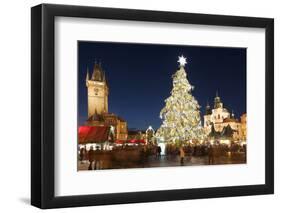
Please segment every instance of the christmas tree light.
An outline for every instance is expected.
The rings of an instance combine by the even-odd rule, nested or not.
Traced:
[[[196,99],[192,96],[191,92],[194,88],[189,82],[187,78],[186,72],[184,68],[186,63],[186,59],[184,56],[180,56],[178,61],[179,63],[179,68],[173,76],[173,87],[171,92],[171,96],[165,100],[165,107],[161,110],[160,114],[160,118],[164,121],[156,133],[156,137],[162,138],[166,142],[173,142],[182,143],[186,141],[195,140],[202,140],[204,137],[204,132],[201,124],[200,111],[200,107]]]

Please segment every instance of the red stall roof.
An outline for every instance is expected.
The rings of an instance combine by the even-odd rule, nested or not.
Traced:
[[[80,126],[78,131],[79,139],[79,144],[92,143],[99,143],[107,141],[109,137],[110,127],[106,126]]]

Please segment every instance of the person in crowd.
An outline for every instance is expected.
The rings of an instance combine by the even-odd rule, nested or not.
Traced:
[[[192,158],[193,150],[190,144],[187,146],[187,151],[188,161],[191,161]]]
[[[80,148],[80,152],[79,155],[81,163],[83,163],[84,157],[85,159],[85,150],[82,146],[82,148]]]
[[[184,160],[185,154],[183,147],[181,146],[179,150],[180,158],[180,162],[182,166],[184,164]]]
[[[153,154],[155,157],[155,159],[158,159],[158,146],[153,146]]]
[[[148,146],[144,145],[141,150],[141,160],[144,168],[147,159],[148,149],[147,151],[147,147]]]
[[[197,145],[195,145],[193,151],[193,156],[197,156],[198,152],[198,148]]]
[[[94,161],[95,159],[94,164],[94,169],[95,171],[98,167],[100,170],[101,166],[101,158],[100,160],[101,156],[101,152],[103,151],[101,151],[99,146],[96,146],[95,156]]]
[[[209,165],[214,164],[214,149],[213,145],[210,145],[208,149],[208,163],[211,164]]]
[[[246,144],[243,144],[243,149],[245,158],[244,159],[246,163],[247,161],[247,148]]]
[[[157,157],[160,158],[161,156],[161,151],[162,151],[160,146],[157,146]]]
[[[89,151],[88,154],[89,165],[88,170],[92,170],[92,164],[94,160],[94,153],[93,146],[91,146]]]

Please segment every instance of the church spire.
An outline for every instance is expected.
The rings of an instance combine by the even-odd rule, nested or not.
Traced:
[[[215,110],[217,108],[222,108],[223,106],[219,96],[218,95],[218,89],[216,92],[216,97],[214,99],[214,106]]]
[[[212,114],[211,109],[211,108],[208,101],[207,102],[205,110],[205,115],[208,115]]]
[[[235,116],[233,109],[231,113],[231,118],[234,118]]]
[[[86,81],[90,80],[89,79],[89,69],[87,65],[87,68]]]
[[[102,68],[100,63],[97,63],[96,60],[93,68],[93,71],[91,79],[95,81],[100,81],[100,83],[103,79],[103,73]]]
[[[106,82],[105,70],[103,70],[103,82]]]

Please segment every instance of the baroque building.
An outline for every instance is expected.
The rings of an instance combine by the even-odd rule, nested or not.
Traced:
[[[243,141],[246,141],[247,137],[247,116],[245,112],[240,118],[241,122],[241,136]]]
[[[128,135],[127,123],[122,117],[118,116],[113,113],[108,113],[108,101],[109,89],[108,84],[106,80],[105,73],[100,64],[95,63],[93,69],[91,77],[90,77],[88,69],[87,72],[86,79],[86,83],[88,98],[88,118],[85,125],[88,126],[105,126],[114,128],[114,136],[113,140],[126,140]]]
[[[216,93],[216,97],[214,99],[214,106],[212,110],[211,106],[207,103],[207,104],[204,117],[204,130],[209,139],[224,139],[236,141],[246,141],[246,113],[241,116],[241,120],[236,119],[234,116],[233,112],[231,113],[225,108],[221,99],[218,95],[218,93]]]

